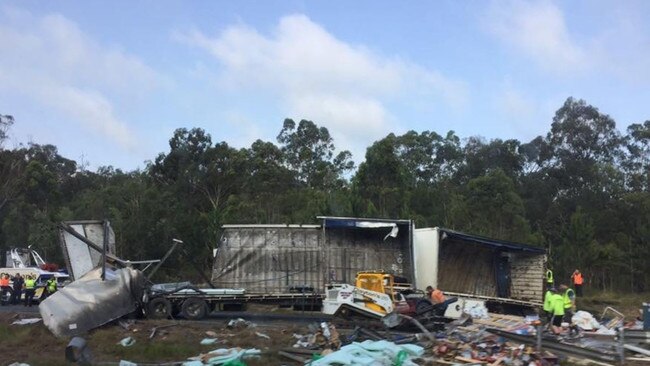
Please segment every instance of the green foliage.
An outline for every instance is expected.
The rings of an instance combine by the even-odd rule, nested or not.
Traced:
[[[524,215],[524,207],[521,197],[517,194],[513,181],[500,168],[483,176],[470,180],[463,196],[455,196],[452,221],[456,227],[487,236],[522,242],[529,240],[530,230]]]
[[[323,187],[332,189],[342,186],[344,183],[340,176],[353,169],[354,165],[350,159],[351,155],[349,151],[342,151],[336,155],[333,140],[325,126],[319,128],[313,121],[301,120],[297,127],[294,121],[290,119],[285,119],[282,130],[277,137],[278,142],[282,144],[282,152],[288,166],[296,173],[298,180],[311,188]]]
[[[8,137],[7,132],[14,122],[14,120],[13,116],[9,115],[4,115],[0,114],[0,148],[2,147],[3,143]]]
[[[429,131],[391,134],[371,144],[355,172],[350,152],[337,150],[329,131],[310,120],[285,120],[275,142],[256,140],[249,148],[235,149],[226,142],[214,142],[206,130],[179,128],[171,135],[168,151],[162,152],[142,171],[125,172],[111,167],[99,167],[94,173],[59,155],[55,146],[31,144],[13,149],[1,148],[14,119],[0,114],[0,252],[10,246],[32,245],[53,261],[61,261],[54,227],[60,220],[109,218],[116,232],[118,256],[133,259],[160,258],[170,246],[172,238],[183,239],[187,250],[207,270],[211,265],[211,250],[218,244],[223,223],[271,224],[276,223],[314,223],[316,215],[404,218],[414,219],[418,227],[438,226],[546,247],[557,278],[567,280],[577,266],[585,275],[588,287],[610,290],[645,291],[650,290],[650,181],[650,121],[630,125],[622,136],[612,118],[582,100],[568,98],[555,114],[548,133],[528,141],[487,139],[475,136],[462,139],[451,130],[444,135]],[[178,256],[172,256],[167,266],[168,274],[189,273]]]

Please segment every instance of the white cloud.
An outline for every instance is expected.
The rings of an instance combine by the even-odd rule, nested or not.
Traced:
[[[497,112],[501,115],[502,122],[510,129],[510,133],[514,132],[520,136],[528,136],[540,133],[538,129],[541,123],[545,125],[547,120],[540,117],[540,109],[537,102],[520,90],[515,87],[509,79],[506,79],[501,86],[496,91],[493,97],[492,103],[496,108]]]
[[[219,74],[220,87],[235,91],[248,90],[264,93],[280,100],[284,113],[296,119],[310,119],[321,125],[328,127],[340,146],[348,148],[343,142],[366,143],[380,137],[395,127],[386,103],[404,98],[429,97],[429,104],[459,109],[467,103],[466,86],[461,82],[445,77],[442,73],[394,58],[381,56],[362,46],[349,44],[339,39],[304,15],[290,15],[282,18],[270,35],[265,35],[250,27],[239,24],[230,26],[213,39],[197,30],[173,34],[176,39],[205,50],[218,60],[222,67]]]
[[[485,20],[488,30],[508,45],[523,53],[533,61],[543,68],[554,72],[568,72],[587,67],[590,62],[585,50],[572,38],[565,21],[564,14],[556,5],[546,0],[526,1],[513,0],[507,1],[493,2],[487,13]]]
[[[536,107],[534,103],[521,92],[508,83],[502,90],[497,99],[500,108],[503,113],[513,119],[523,121],[527,121],[534,115]]]
[[[229,136],[228,143],[235,147],[242,148],[246,148],[250,146],[250,144],[258,139],[265,139],[264,133],[256,123],[244,114],[235,110],[226,111],[226,118],[225,120],[231,128],[231,136]]]
[[[159,75],[137,58],[115,48],[104,46],[87,36],[71,21],[59,14],[52,14],[40,17],[12,8],[5,8],[0,11],[0,49],[5,50],[0,58],[0,92],[21,94],[65,119],[74,121],[82,127],[107,138],[130,150],[135,146],[136,138],[126,123],[117,116],[109,95],[118,95],[139,98],[163,82]]]
[[[631,2],[618,7],[605,4],[598,10],[598,4],[594,4],[589,10],[602,17],[596,28],[589,23],[588,32],[578,37],[578,32],[570,32],[569,24],[584,25],[585,20],[591,16],[582,12],[565,12],[555,3],[550,0],[535,0],[531,1],[513,0],[492,2],[483,20],[487,30],[502,42],[523,55],[544,70],[564,75],[571,73],[598,77],[611,76],[633,84],[645,84],[650,78],[650,70],[647,66],[647,61],[650,56],[650,33],[643,14],[647,13],[647,3],[641,2],[637,3]]]

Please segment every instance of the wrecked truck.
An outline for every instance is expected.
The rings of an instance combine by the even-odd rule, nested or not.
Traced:
[[[458,317],[466,305],[483,302],[498,312],[540,307],[543,294],[543,278],[546,262],[546,252],[543,248],[473,235],[442,228],[416,228],[412,220],[402,220],[319,216],[321,225],[223,225],[223,234],[215,253],[212,281],[217,287],[242,288],[254,293],[285,293],[290,292],[325,293],[328,284],[353,283],[357,273],[370,270],[384,271],[402,278],[420,291],[428,286],[440,287],[446,294],[459,298],[459,303],[449,307],[447,315]]]
[[[250,303],[297,304],[314,307],[319,306],[322,295],[290,292],[286,293],[250,293],[245,288],[216,288],[205,275],[204,277],[210,288],[198,288],[188,282],[165,284],[152,284],[151,279],[164,260],[180,245],[180,252],[185,253],[182,240],[174,239],[173,244],[162,259],[135,261],[121,259],[115,255],[115,235],[108,221],[85,220],[63,222],[59,224],[59,238],[64,257],[74,282],[45,301],[41,311],[48,327],[57,335],[75,335],[131,313],[142,313],[151,318],[165,318],[178,315],[188,319],[201,319],[214,310]],[[186,256],[185,260],[193,261]],[[157,265],[149,270],[153,264]]]
[[[74,281],[42,301],[39,306],[39,311],[45,324],[56,337],[76,336],[141,309],[145,288],[145,279],[142,271],[133,268],[133,262],[125,261],[115,256],[114,234],[109,222],[105,221],[85,221],[63,222],[59,224],[59,233],[60,243],[70,276]],[[136,264],[145,263],[151,264],[157,261],[149,261],[135,262]]]

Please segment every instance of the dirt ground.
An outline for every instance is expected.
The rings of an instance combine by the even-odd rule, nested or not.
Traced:
[[[127,330],[115,323],[109,324],[94,330],[82,337],[87,340],[95,363],[117,365],[121,359],[137,363],[154,364],[168,362],[180,362],[218,348],[240,347],[245,348],[259,348],[263,355],[258,359],[247,359],[246,363],[251,366],[260,365],[298,365],[278,355],[278,350],[291,347],[296,341],[292,334],[309,334],[308,321],[268,320],[264,321],[252,319],[256,326],[231,329],[226,326],[229,317],[198,322],[181,320],[151,320],[139,319]],[[33,366],[44,365],[69,365],[65,360],[65,349],[70,339],[57,339],[41,322],[31,325],[10,325],[15,319],[40,317],[36,310],[23,313],[21,307],[3,310],[0,314],[0,366],[4,366],[16,362],[26,363]],[[637,317],[641,302],[648,300],[650,294],[636,294],[624,295],[600,293],[578,299],[578,309],[588,310],[597,317],[609,305],[626,314],[627,321]],[[292,310],[263,306],[253,306],[250,310],[259,314],[296,314]],[[207,331],[215,332],[220,343],[206,346],[199,345],[202,338],[208,338]],[[122,339],[129,336],[135,338],[136,342],[132,347],[123,347],[117,343]],[[149,338],[153,328],[167,325],[174,325],[158,330],[153,338]],[[256,332],[268,335],[270,339],[258,336]],[[339,329],[342,335],[347,331]]]
[[[295,342],[294,333],[303,334],[307,333],[307,324],[303,323],[293,324],[286,322],[275,321],[271,324],[258,324],[254,327],[242,327],[231,329],[226,326],[227,320],[213,320],[200,322],[169,320],[136,320],[128,331],[117,324],[110,324],[94,330],[82,338],[87,340],[93,356],[93,363],[118,363],[123,360],[139,363],[156,363],[185,361],[189,357],[195,356],[219,348],[241,347],[246,348],[259,348],[262,352],[260,359],[247,359],[246,363],[250,366],[292,364],[276,354],[280,349],[291,347]],[[70,339],[56,339],[41,322],[31,325],[10,325],[15,319],[34,317],[34,314],[0,313],[0,366],[8,365],[14,362],[23,362],[33,366],[44,365],[67,365],[64,351]],[[206,335],[207,330],[215,332],[220,343],[206,346],[200,345],[202,338],[211,338]],[[137,341],[133,346],[125,347],[118,344],[121,339],[131,336]],[[160,329],[152,339],[149,338],[153,328],[172,324],[176,325]],[[256,332],[268,335],[270,339],[258,336]]]

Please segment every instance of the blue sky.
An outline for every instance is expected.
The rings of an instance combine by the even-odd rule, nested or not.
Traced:
[[[355,161],[362,161],[366,146],[389,133],[431,130],[443,134],[452,129],[461,137],[514,138],[527,141],[548,131],[554,113],[568,96],[580,97],[614,118],[622,131],[630,124],[650,119],[650,25],[650,1],[424,1],[396,2],[376,1],[56,1],[2,1],[0,10],[0,113],[15,116],[9,147],[28,142],[55,144],[64,156],[89,163],[91,168],[106,164],[128,170],[144,166],[144,162],[169,149],[168,141],[176,127],[202,127],[212,135],[213,141],[226,141],[235,147],[247,147],[257,138],[274,141],[285,118],[309,119],[329,129],[338,148],[352,150]]]

